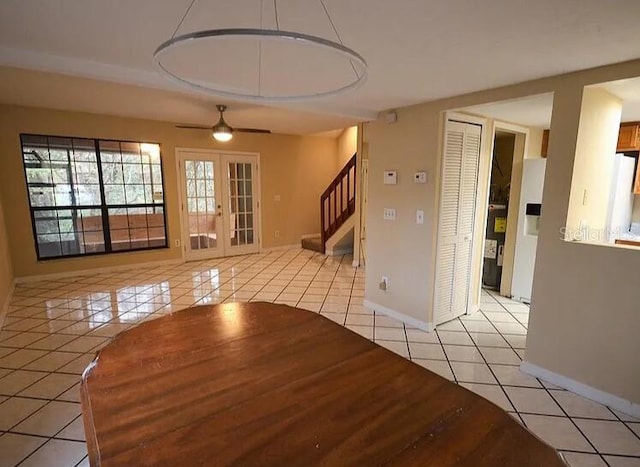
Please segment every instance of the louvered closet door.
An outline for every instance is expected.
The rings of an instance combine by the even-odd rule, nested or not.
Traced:
[[[477,194],[477,183],[480,149],[481,126],[451,121],[447,121],[441,179],[440,210],[436,260],[436,293],[434,307],[434,321],[437,325],[466,313],[467,309],[471,271],[472,246]]]

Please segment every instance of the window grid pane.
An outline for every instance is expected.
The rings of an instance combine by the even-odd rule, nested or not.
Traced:
[[[254,243],[253,219],[252,174],[252,168],[251,163],[246,163],[230,162],[228,166],[229,185],[230,223],[230,240],[232,246],[245,245]]]
[[[158,144],[32,135],[21,135],[23,159],[34,229],[33,233],[39,259],[44,259],[131,250],[167,247],[160,149]],[[108,235],[103,231],[108,224]]]

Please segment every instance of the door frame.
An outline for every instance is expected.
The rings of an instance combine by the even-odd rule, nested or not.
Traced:
[[[185,153],[193,153],[205,155],[219,155],[222,163],[222,155],[255,156],[257,169],[256,186],[258,212],[256,218],[257,227],[256,232],[258,236],[258,252],[263,253],[262,218],[262,205],[261,198],[262,194],[261,187],[261,171],[260,152],[237,151],[214,149],[193,148],[183,147],[176,147],[174,152],[175,156],[175,165],[177,178],[176,183],[178,190],[178,217],[180,221],[180,227],[181,257],[183,262],[187,262],[186,253],[188,234],[183,223],[183,214],[185,207],[185,201],[183,191],[182,176],[180,164],[181,159]]]
[[[490,121],[488,118],[454,111],[445,111],[441,113],[439,147],[435,181],[434,211],[436,221],[433,226],[432,255],[432,266],[433,274],[430,280],[430,286],[431,294],[428,326],[431,330],[435,328],[436,290],[439,271],[437,252],[439,237],[439,226],[441,195],[441,181],[444,162],[446,133],[446,126],[448,119],[464,123],[479,125],[481,137],[478,171],[479,176],[476,196],[473,231],[472,236],[470,276],[469,290],[467,296],[467,315],[479,310],[481,290],[481,271],[482,253],[484,246],[484,231],[486,227],[487,217],[484,207],[489,195],[489,181],[486,175],[490,173],[490,161],[492,142],[488,145]]]
[[[493,120],[493,126],[490,152],[491,158],[488,173],[488,179],[490,184],[492,168],[495,137],[497,131],[507,132],[514,135],[516,139],[512,161],[512,173],[510,183],[509,208],[507,212],[507,229],[505,235],[503,265],[499,295],[511,297],[517,234],[519,216],[523,169],[523,163],[528,153],[530,138],[530,129],[527,127],[497,120]],[[523,138],[521,151],[518,142],[518,137]],[[480,262],[480,277],[482,277],[483,262]],[[487,193],[487,206],[489,201],[489,193]],[[484,250],[484,240],[482,246]]]

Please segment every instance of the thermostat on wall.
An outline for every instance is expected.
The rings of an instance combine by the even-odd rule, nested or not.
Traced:
[[[397,172],[395,171],[385,171],[384,174],[384,184],[390,185],[394,185],[397,184]]]

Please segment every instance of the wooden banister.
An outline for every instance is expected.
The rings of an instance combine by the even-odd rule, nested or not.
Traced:
[[[323,254],[325,251],[325,246],[326,242],[355,211],[356,173],[356,153],[353,156],[330,183],[326,190],[321,194],[321,248]]]

